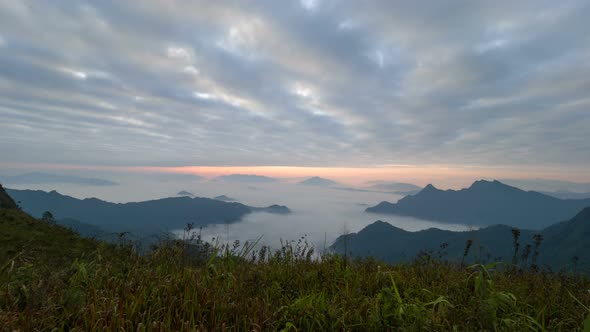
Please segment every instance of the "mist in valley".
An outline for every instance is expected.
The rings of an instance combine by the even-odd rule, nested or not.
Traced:
[[[8,186],[15,189],[38,189],[46,191],[56,190],[60,193],[78,198],[94,197],[107,201],[119,203],[142,201],[176,196],[183,190],[196,196],[212,198],[223,195],[227,196],[242,204],[255,207],[264,207],[275,204],[288,206],[292,213],[284,215],[256,212],[246,215],[242,220],[233,223],[211,225],[195,230],[204,240],[222,243],[238,240],[242,242],[259,240],[259,245],[279,246],[281,241],[305,239],[318,250],[331,245],[336,238],[342,234],[356,232],[377,220],[383,220],[405,230],[416,231],[433,227],[451,230],[466,230],[475,227],[471,225],[459,225],[439,223],[401,216],[372,214],[364,212],[367,207],[375,205],[382,201],[395,202],[404,196],[386,192],[372,191],[367,188],[354,188],[346,184],[339,184],[333,187],[311,186],[297,184],[301,179],[290,179],[273,182],[239,181],[228,181],[202,178],[193,175],[179,174],[164,174],[108,173],[92,173],[93,176],[107,179],[117,184],[106,186],[82,185],[67,183],[15,184]],[[172,230],[179,237],[187,236],[182,229]],[[196,221],[187,219],[187,224]],[[164,227],[166,220],[161,220]]]

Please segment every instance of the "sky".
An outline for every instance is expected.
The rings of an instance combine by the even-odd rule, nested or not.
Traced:
[[[162,171],[215,174],[245,172],[277,176],[312,175],[376,178],[418,178],[427,174],[439,176],[544,177],[590,182],[590,30],[590,1],[347,1],[325,0],[279,1],[111,1],[0,1],[0,169],[158,169]]]

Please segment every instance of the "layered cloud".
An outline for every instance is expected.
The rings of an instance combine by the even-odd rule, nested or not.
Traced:
[[[578,168],[590,164],[590,40],[589,5],[587,1],[449,2],[412,3],[405,1],[221,1],[0,1],[0,154],[6,162],[145,166],[220,165],[366,166],[390,164],[519,165],[567,165]]]

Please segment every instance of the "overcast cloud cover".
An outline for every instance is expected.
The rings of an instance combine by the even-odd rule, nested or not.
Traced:
[[[248,165],[367,166],[388,164],[563,165],[578,167],[590,165],[590,1],[300,1],[56,1],[0,1],[0,155],[3,162],[108,165]]]

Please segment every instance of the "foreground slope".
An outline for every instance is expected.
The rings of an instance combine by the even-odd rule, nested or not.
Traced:
[[[1,184],[0,185],[0,209],[16,209],[17,205],[11,197],[10,197]]]
[[[266,250],[254,251],[246,245],[243,249],[215,248],[220,255],[193,256],[186,243],[176,241],[160,244],[144,256],[137,255],[129,245],[114,247],[81,238],[63,228],[33,219],[17,209],[0,208],[0,253],[10,253],[0,259],[0,331],[88,331],[92,330],[161,331],[383,331],[391,330],[468,331],[482,330],[515,331],[531,329],[578,331],[590,325],[590,310],[584,309],[590,302],[590,280],[586,278],[553,274],[497,272],[481,267],[465,268],[433,261],[394,266],[370,260],[349,261],[337,256],[323,256],[321,260],[313,258],[305,243],[290,242],[276,252]]]
[[[67,262],[85,255],[91,255],[102,243],[91,239],[83,238],[73,231],[60,226],[40,221],[34,218],[17,208],[16,205],[6,204],[6,197],[12,201],[0,185],[0,239],[0,265],[14,258],[24,259],[30,263],[38,262],[56,264]]]
[[[99,247],[100,242],[91,239],[83,238],[75,232],[66,228],[56,225],[51,225],[33,218],[19,210],[0,209],[0,264],[4,263],[15,257],[25,257],[30,263],[39,262],[57,264],[75,259],[93,252]]]
[[[431,185],[427,186],[417,194],[404,197],[396,203],[382,202],[376,206],[367,208],[367,212],[386,214],[395,214],[442,222],[482,226],[501,224],[530,229],[541,229],[557,221],[569,219],[582,209],[590,205],[590,199],[578,200],[563,200],[532,191],[525,191],[504,184],[498,181],[488,181],[483,180],[474,182],[469,188],[458,190],[440,190]]]

